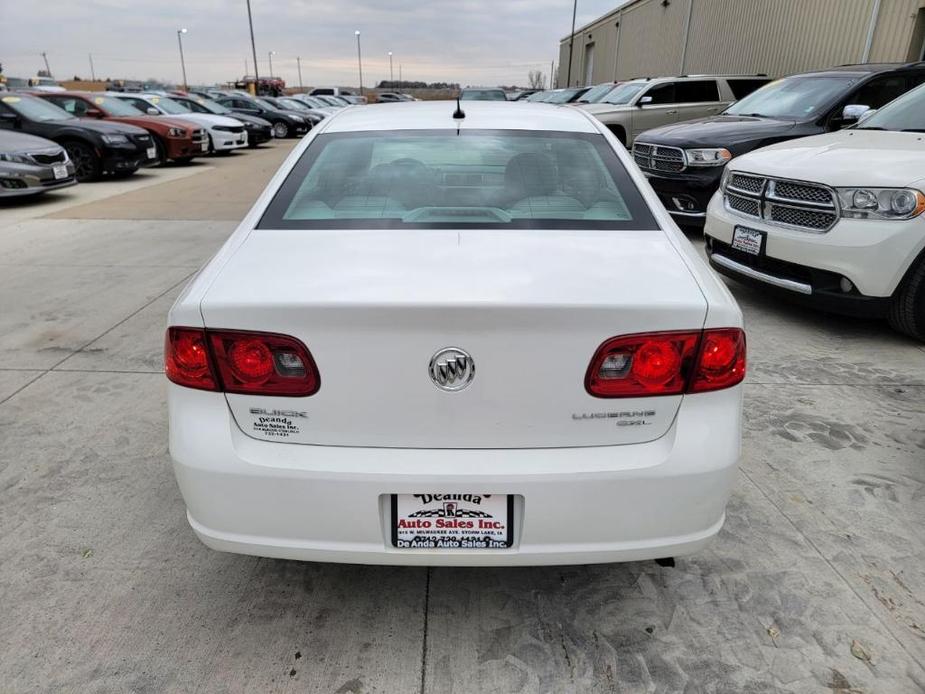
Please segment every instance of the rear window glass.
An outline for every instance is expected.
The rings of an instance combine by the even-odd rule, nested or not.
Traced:
[[[462,131],[450,130],[359,132],[319,135],[304,153],[268,207],[258,228],[443,228],[447,227],[520,228],[654,229],[658,227],[630,176],[603,136],[587,133],[479,130]]]
[[[719,100],[719,96],[717,84],[715,80],[699,80],[695,81],[687,81],[675,83],[675,97],[678,103],[715,102]]]
[[[743,98],[759,88],[769,83],[771,79],[765,78],[763,79],[731,79],[727,80],[729,86],[736,100]]]

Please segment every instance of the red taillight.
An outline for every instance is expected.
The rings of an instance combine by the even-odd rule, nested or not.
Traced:
[[[320,380],[316,366],[307,348],[297,339],[279,334],[223,330],[207,330],[188,328],[169,328],[165,353],[165,370],[170,381],[189,387],[233,393],[285,396],[310,396],[320,388]]]
[[[693,376],[689,392],[702,392],[721,389],[736,385],[744,379],[746,370],[746,346],[745,333],[740,329],[713,329],[704,331],[699,356],[698,367]]]
[[[735,385],[743,380],[745,373],[745,335],[741,329],[712,329],[703,331],[669,332],[621,336],[609,339],[597,350],[589,366],[585,382],[588,394],[606,398],[672,395],[721,389]]]
[[[205,390],[218,390],[206,342],[205,333],[203,329],[172,327],[167,330],[165,341],[165,372],[169,380],[183,386]]]

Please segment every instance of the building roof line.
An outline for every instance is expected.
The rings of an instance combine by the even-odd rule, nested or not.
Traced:
[[[632,6],[646,2],[647,0],[625,0],[614,9],[575,29],[574,35],[578,35],[582,33],[590,27],[599,23],[626,10]],[[572,35],[571,33],[566,35],[560,40],[560,44],[568,41]]]

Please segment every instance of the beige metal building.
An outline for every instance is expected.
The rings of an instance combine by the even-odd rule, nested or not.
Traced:
[[[842,64],[872,62],[900,62],[925,60],[925,0],[632,0],[575,31],[569,81],[569,35],[561,40],[557,85],[588,85],[640,76],[716,73],[764,73],[777,76]]]

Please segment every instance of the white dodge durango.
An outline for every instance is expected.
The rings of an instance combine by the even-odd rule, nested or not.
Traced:
[[[903,95],[852,129],[775,144],[734,159],[727,165],[720,189],[709,205],[705,228],[708,254],[715,269],[725,274],[833,312],[866,317],[886,317],[895,329],[920,340],[925,339],[925,86]]]
[[[741,314],[733,298],[675,226],[625,151],[603,125],[579,110],[532,104],[422,102],[348,109],[322,122],[296,147],[224,247],[193,279],[170,311],[165,347],[171,454],[191,526],[205,544],[219,550],[291,559],[382,564],[501,565],[584,563],[667,558],[696,551],[720,530],[739,455],[745,346]]]

